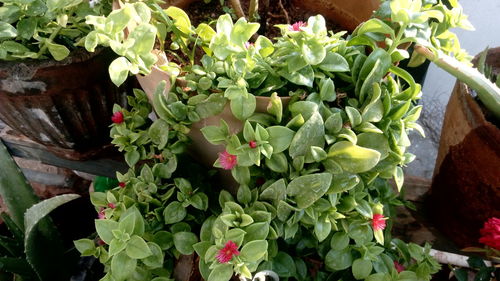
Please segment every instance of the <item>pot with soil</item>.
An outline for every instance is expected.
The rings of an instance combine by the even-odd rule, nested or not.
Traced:
[[[258,33],[264,35],[272,40],[281,34],[280,29],[274,26],[285,23],[290,24],[307,21],[310,16],[321,14],[325,15],[327,29],[335,31],[344,30],[353,31],[359,24],[368,19],[380,4],[377,0],[365,0],[350,2],[332,0],[328,1],[297,1],[281,0],[275,5],[270,5],[269,1],[261,1],[257,11],[260,16],[260,27]],[[189,135],[193,142],[192,149],[195,154],[200,157],[201,161],[211,166],[221,152],[225,151],[222,145],[211,145],[202,134],[200,129],[209,125],[220,125],[220,119],[225,120],[231,132],[236,133],[241,132],[244,122],[235,117],[227,104],[223,111],[215,116],[211,116],[193,124]],[[207,4],[202,1],[186,1],[186,3],[178,3],[178,5],[186,7],[186,12],[193,24],[197,25],[214,19],[216,15],[223,14],[226,8],[216,1]],[[243,1],[229,1],[228,6],[232,7],[237,16],[250,16],[251,0],[241,0]],[[267,108],[270,104],[270,98],[265,96],[257,96],[255,113],[267,113]],[[143,89],[151,89],[150,85],[157,85],[160,77],[156,75],[156,79],[145,81],[144,77],[138,78],[142,85],[149,82]],[[289,93],[285,93],[280,97],[282,105],[286,108],[290,98],[285,96]],[[240,14],[234,3],[239,2],[241,10]],[[227,180],[226,183],[235,186],[234,181]],[[153,70],[152,75],[159,73]],[[225,178],[233,178],[228,174]],[[163,77],[167,77],[166,73]]]
[[[126,92],[121,88],[116,88],[108,78],[107,67],[115,55],[109,50],[101,49],[98,53],[77,52],[60,62],[45,60],[31,60],[8,62],[1,62],[0,67],[1,88],[0,93],[0,118],[8,125],[35,141],[45,145],[48,149],[61,156],[71,159],[84,159],[99,151],[110,142],[108,131],[108,127],[111,122],[113,104],[124,104],[126,97]]]
[[[478,244],[479,230],[485,221],[492,217],[500,217],[500,131],[498,127],[498,121],[483,105],[475,96],[475,92],[462,82],[457,81],[446,109],[442,130],[438,154],[435,167],[432,186],[429,196],[429,202],[428,206],[432,212],[437,226],[441,226],[440,230],[461,247]],[[486,59],[486,64],[493,66],[493,73],[499,74],[500,70],[500,48],[489,49]]]
[[[94,54],[86,52],[84,48],[78,47],[91,30],[84,16],[108,15],[112,8],[107,1],[56,2],[42,0],[36,5],[29,5],[23,2],[15,1],[3,4],[1,8],[7,11],[1,21],[5,34],[0,39],[2,50],[0,54],[0,117],[6,124],[35,141],[45,145],[51,150],[63,157],[73,159],[82,159],[90,156],[109,143],[107,129],[112,112],[113,103],[124,104],[126,95],[123,90],[115,88],[107,77],[105,70],[115,55],[109,50],[100,49]]]

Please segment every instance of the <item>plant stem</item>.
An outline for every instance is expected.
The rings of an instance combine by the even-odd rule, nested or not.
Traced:
[[[397,35],[393,42],[392,43],[390,48],[387,52],[390,54],[401,44],[401,40],[404,34],[405,28],[406,30],[407,24],[405,23],[403,23],[399,30]]]
[[[249,7],[249,21],[252,22],[256,21],[258,17],[259,1],[260,0],[250,0]]]
[[[439,251],[440,250],[431,249],[429,254],[436,259],[439,263],[444,264],[448,264],[466,268],[470,268],[471,267],[468,263],[467,261],[469,257],[467,256],[460,255],[447,252]],[[487,267],[493,266],[491,262],[486,260],[484,261]]]
[[[245,18],[246,18],[245,14],[242,8],[241,4],[239,0],[230,0],[231,5],[233,8],[238,18],[244,17]]]
[[[497,119],[500,119],[500,89],[495,85],[476,69],[460,62],[454,58],[446,55],[441,52],[439,52],[437,57],[432,51],[425,47],[417,44],[414,49],[416,52],[422,55],[464,83],[477,92],[479,98],[487,109],[492,112]]]
[[[260,14],[260,18],[261,30],[264,35],[267,29],[267,20],[269,8],[269,1],[271,0],[262,0],[260,3],[262,7],[261,8],[262,13]]]
[[[49,37],[44,43],[37,54],[37,58],[43,55],[43,54],[48,47],[47,42],[52,43],[54,38],[56,37],[61,30],[62,28],[62,26],[58,26],[58,27]]]
[[[286,19],[287,24],[291,24],[290,19],[288,13],[285,8],[281,0],[279,0],[278,3],[284,14]]]

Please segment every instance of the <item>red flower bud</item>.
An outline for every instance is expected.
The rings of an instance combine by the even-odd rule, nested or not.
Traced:
[[[112,122],[116,124],[119,124],[123,122],[124,121],[124,117],[122,112],[120,111],[116,111],[118,112],[115,112],[111,118]]]
[[[112,209],[116,208],[116,205],[113,203],[108,203],[107,206]]]
[[[257,143],[254,141],[250,141],[249,143],[249,147],[253,149],[257,147]]]
[[[125,188],[126,187],[126,183],[124,182],[119,182],[119,184],[118,184],[120,188]]]
[[[255,184],[256,182],[256,186],[261,186],[267,181],[262,177],[258,177],[260,178],[257,178]]]

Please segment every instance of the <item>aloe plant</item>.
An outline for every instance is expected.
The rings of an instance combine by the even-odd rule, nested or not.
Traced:
[[[69,280],[71,266],[68,266],[72,259],[68,258],[63,247],[61,237],[52,221],[47,216],[51,211],[63,204],[79,197],[79,195],[71,194],[57,196],[40,202],[38,198],[34,193],[32,188],[2,142],[0,140],[0,162],[3,166],[0,170],[0,195],[3,199],[11,215],[1,214],[5,224],[11,232],[11,237],[0,236],[0,270],[12,273],[26,280]]]
[[[469,86],[472,89],[477,92],[479,98],[487,109],[494,114],[497,119],[500,119],[500,88],[489,80],[488,78],[477,69],[470,66],[440,52],[435,53],[424,46],[416,45],[415,50],[438,66]]]

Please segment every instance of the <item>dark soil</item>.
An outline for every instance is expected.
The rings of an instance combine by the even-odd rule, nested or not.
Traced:
[[[264,3],[260,3],[259,10],[261,28],[258,33],[272,39],[280,35],[280,30],[273,25],[282,24],[292,24],[299,21],[307,22],[308,17],[316,15],[316,14],[303,9],[300,9],[291,3],[291,0],[271,0],[269,6],[266,10]],[[197,1],[187,7],[185,10],[190,17],[192,24],[196,26],[201,23],[208,23],[216,20],[221,15],[232,10],[229,1],[225,1],[224,6],[220,5],[220,0],[211,0],[210,4],[203,1]],[[339,25],[333,21],[326,19],[327,29],[335,31],[339,31]],[[249,0],[240,0],[245,13],[248,17]],[[232,12],[233,20],[237,20],[237,16]]]

